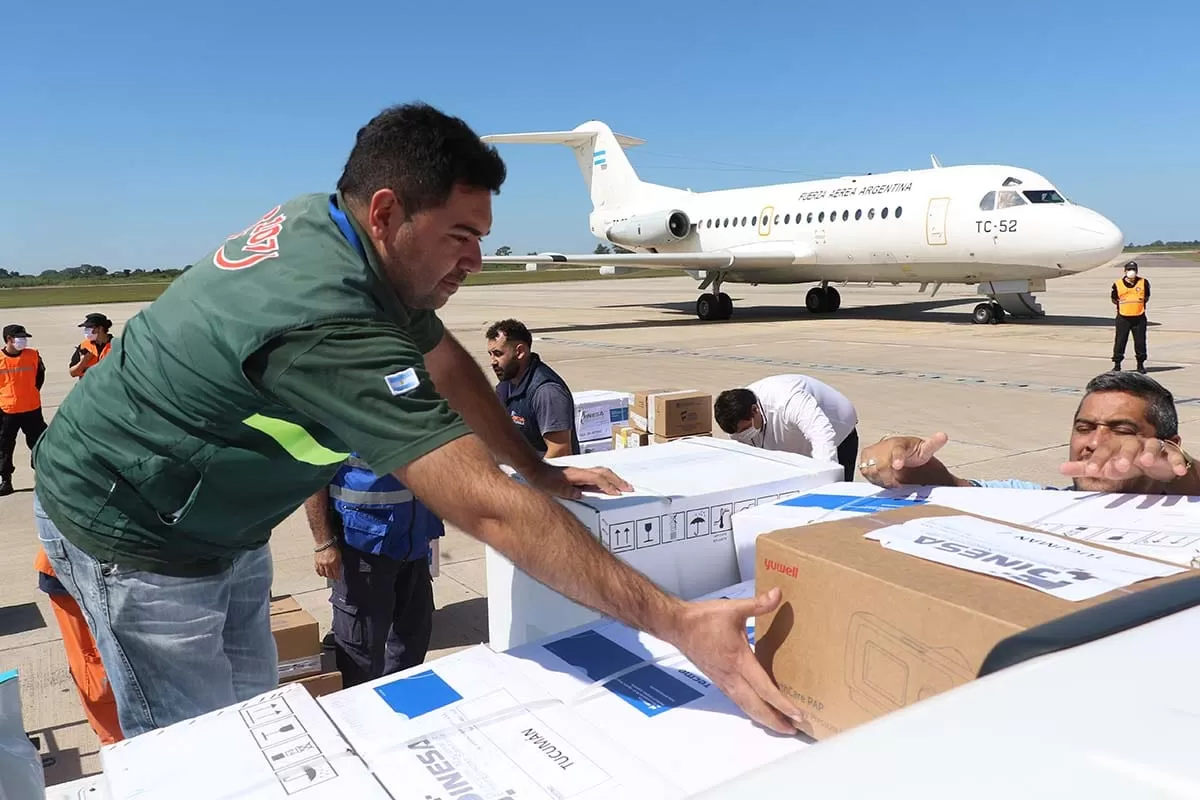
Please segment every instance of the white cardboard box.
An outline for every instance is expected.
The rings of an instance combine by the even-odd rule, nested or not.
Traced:
[[[633,397],[631,393],[605,390],[588,390],[573,393],[575,409],[576,435],[580,442],[607,439],[611,441],[613,425],[626,422],[629,418],[629,410]]]
[[[925,487],[888,491],[866,483],[837,482],[776,503],[739,511],[734,516],[733,525],[740,579],[754,578],[756,538],[763,533],[915,504],[930,503],[1107,546],[1185,566],[1200,567],[1200,497],[1120,494],[1072,491],[966,487]]]
[[[376,681],[320,698],[319,703],[387,789],[399,797],[472,797],[535,800],[684,798],[812,745],[804,736],[780,737],[755,725],[696,668],[668,644],[612,621],[600,621],[503,654],[480,645]],[[712,595],[748,598],[754,589],[748,581]]]
[[[685,796],[642,761],[603,735],[566,704],[512,669],[500,655],[481,644],[411,669],[319,698],[322,706],[383,785],[396,798],[486,798],[490,800],[627,800],[632,797],[675,799]]]
[[[765,451],[728,440],[696,437],[645,448],[622,449],[552,460],[559,465],[606,466],[634,485],[636,492],[615,497],[589,493],[582,501],[561,501],[606,548],[669,592],[688,600],[739,581],[731,523],[735,510],[778,500],[835,481],[842,475],[841,466],[793,454]],[[490,547],[486,551],[490,645],[498,652],[599,619],[599,615],[535,581]]]
[[[589,441],[580,441],[580,448],[581,454],[610,451],[614,449],[614,441],[611,435],[608,438]]]
[[[307,690],[298,684],[288,684],[250,700],[101,748],[100,756],[110,800],[197,800],[223,797],[262,800],[298,796],[307,800],[391,800]]]

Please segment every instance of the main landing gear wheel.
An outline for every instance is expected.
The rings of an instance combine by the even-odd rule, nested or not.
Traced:
[[[997,324],[1004,321],[1006,314],[1002,306],[995,302],[987,302],[977,305],[973,311],[972,320],[974,324]]]
[[[733,302],[729,295],[723,293],[717,294],[708,293],[700,296],[697,301],[696,311],[698,318],[705,321],[726,320],[732,317],[733,310]]]
[[[813,287],[806,295],[806,306],[809,312],[815,314],[831,313],[837,311],[840,307],[840,294],[835,287]]]

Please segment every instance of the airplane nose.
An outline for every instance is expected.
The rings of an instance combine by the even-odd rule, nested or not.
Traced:
[[[1080,272],[1107,264],[1121,256],[1125,245],[1123,233],[1120,228],[1103,216],[1094,212],[1089,212],[1086,218],[1079,220],[1074,227],[1073,235],[1074,245],[1067,253],[1063,268],[1073,272]]]

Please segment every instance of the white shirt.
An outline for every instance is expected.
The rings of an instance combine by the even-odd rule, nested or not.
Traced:
[[[857,414],[851,402],[842,394],[825,383],[808,376],[796,374],[785,374],[766,378],[745,387],[755,394],[764,419],[765,432],[762,446],[766,449],[791,452],[838,464],[837,448],[855,428],[858,421]]]

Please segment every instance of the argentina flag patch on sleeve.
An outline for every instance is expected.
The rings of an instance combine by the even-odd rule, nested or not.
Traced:
[[[392,395],[395,396],[406,394],[418,388],[420,381],[413,366],[402,371],[385,376],[385,381]]]

